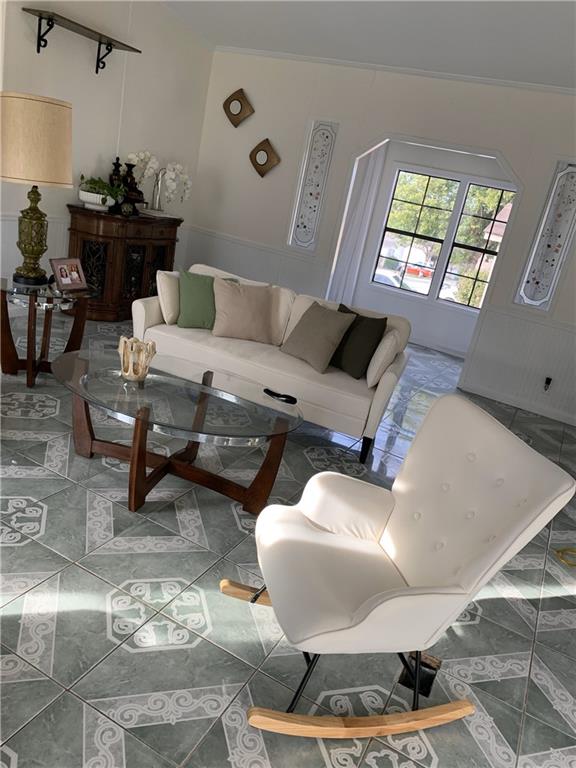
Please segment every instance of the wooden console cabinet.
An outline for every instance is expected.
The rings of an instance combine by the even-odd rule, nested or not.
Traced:
[[[87,283],[96,290],[96,297],[89,300],[87,317],[91,320],[106,321],[121,321],[131,318],[131,304],[136,299],[156,294],[156,270],[172,270],[178,228],[183,220],[177,218],[144,216],[126,217],[93,211],[74,205],[68,205],[71,216],[68,256],[80,258]]]

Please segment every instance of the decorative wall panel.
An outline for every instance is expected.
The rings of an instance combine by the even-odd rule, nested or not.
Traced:
[[[576,226],[576,164],[569,165],[558,168],[548,200],[515,300],[519,304],[528,305],[541,310],[549,310],[563,264],[566,258]]]
[[[312,251],[316,248],[318,228],[328,174],[338,127],[337,123],[321,121],[315,121],[312,127],[305,155],[298,187],[298,192],[288,240],[289,245]]]

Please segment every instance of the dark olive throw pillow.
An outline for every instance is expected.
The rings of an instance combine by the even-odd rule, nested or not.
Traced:
[[[386,330],[387,318],[370,317],[358,314],[341,303],[338,310],[339,312],[356,314],[355,319],[345,333],[330,362],[332,366],[339,368],[354,378],[359,379],[365,376],[370,362]]]

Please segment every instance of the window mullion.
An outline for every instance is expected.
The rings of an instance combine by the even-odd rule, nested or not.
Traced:
[[[470,183],[468,179],[462,179],[458,191],[452,212],[445,235],[430,288],[429,298],[433,300],[437,300],[446,269],[459,222],[463,210],[468,189]]]

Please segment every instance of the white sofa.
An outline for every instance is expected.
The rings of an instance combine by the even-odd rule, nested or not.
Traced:
[[[186,360],[196,366],[200,363],[210,369],[230,371],[240,376],[261,382],[262,386],[295,396],[305,419],[321,426],[363,439],[361,461],[365,460],[382,417],[407,360],[405,349],[410,333],[410,322],[404,318],[389,314],[386,332],[370,363],[366,378],[356,380],[341,370],[331,367],[322,374],[313,369],[308,363],[283,353],[277,345],[213,336],[210,330],[178,327],[176,323],[179,312],[179,274],[175,272],[158,273],[158,288],[162,301],[157,297],[136,300],[132,306],[134,334],[137,338],[155,341],[158,354],[175,357],[183,362],[179,374],[186,377]],[[286,288],[276,288],[273,323],[279,344],[288,337],[304,312],[314,300],[325,306],[337,308],[339,304],[304,295],[298,295]],[[264,285],[206,265],[194,264],[189,271],[219,277],[232,277],[242,282]],[[361,314],[379,316],[362,309]]]

